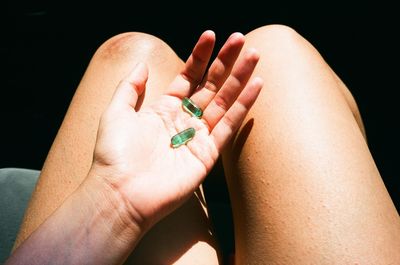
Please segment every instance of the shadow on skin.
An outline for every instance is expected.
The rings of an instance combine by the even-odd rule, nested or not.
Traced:
[[[210,231],[205,232],[201,230],[208,228],[203,224],[209,221],[206,214],[203,210],[201,203],[196,196],[192,196],[187,203],[170,214],[169,218],[165,218],[153,227],[142,239],[134,251],[127,260],[125,264],[172,264],[177,261],[188,251],[195,245],[200,243],[215,246],[215,242]],[[150,245],[154,246],[153,250],[148,247],[141,247]],[[195,259],[192,264],[197,264]],[[193,214],[188,215],[189,211]],[[156,253],[152,251],[157,249]]]

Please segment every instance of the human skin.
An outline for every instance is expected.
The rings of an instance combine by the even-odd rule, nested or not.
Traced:
[[[366,135],[356,103],[349,90],[314,47],[294,30],[282,25],[269,25],[257,29],[245,35],[245,48],[255,47],[261,56],[253,74],[262,78],[265,82],[264,87],[235,138],[227,147],[222,157],[231,199],[235,229],[235,259],[238,264],[397,264],[400,259],[400,223],[398,214],[383,183],[367,144]],[[115,80],[136,60],[144,58],[150,69],[147,93],[143,102],[143,107],[157,99],[161,87],[165,87],[182,68],[181,60],[161,41],[140,33],[118,36],[100,49],[91,64],[78,90],[46,162],[38,187],[26,215],[19,242],[33,231],[85,177],[89,168],[97,129],[95,121],[115,86],[109,80]],[[218,248],[212,239],[206,213],[194,198],[150,229],[127,261],[158,264],[216,264]],[[238,48],[243,39],[237,35],[227,42]],[[214,82],[203,82],[212,95]],[[216,72],[224,66],[217,59],[213,67]],[[201,99],[193,95],[194,101],[203,107]],[[143,49],[141,42],[147,43]]]
[[[226,71],[216,73],[209,71],[209,78],[216,81],[218,93],[210,94],[206,88],[196,89],[198,82],[204,76],[214,43],[214,32],[206,31],[200,37],[182,72],[171,83],[164,95],[150,105],[135,111],[139,96],[144,93],[149,71],[144,63],[139,63],[131,73],[120,82],[109,105],[101,117],[94,152],[92,165],[88,175],[79,187],[66,200],[13,254],[6,264],[44,264],[49,262],[59,264],[67,263],[78,264],[122,264],[146,232],[157,223],[188,200],[211,170],[224,146],[237,130],[260,92],[263,84],[260,78],[249,79],[259,59],[257,52],[253,49],[248,49],[245,56],[236,61],[238,53],[226,54],[230,59]],[[194,93],[203,100],[204,114],[200,120],[182,109],[182,99],[190,96]],[[171,147],[171,137],[189,127],[196,129],[196,135],[186,144],[176,148]]]
[[[95,141],[101,115],[109,103],[119,81],[139,62],[145,62],[149,69],[149,74],[144,93],[139,99],[138,108],[148,106],[164,93],[175,77],[183,72],[185,64],[166,43],[155,37],[147,34],[134,32],[121,34],[114,37],[105,42],[95,53],[77,89],[44,164],[35,190],[29,204],[15,244],[14,249],[20,245],[82,182],[87,175],[92,163]],[[207,264],[217,264],[219,259],[219,251],[212,233],[204,198],[200,192],[196,192],[192,197],[179,208],[155,225],[144,237],[129,258],[128,263],[148,263],[152,264],[163,263],[192,264],[193,260]],[[228,73],[244,45],[244,38],[242,34],[234,33],[226,42],[220,53],[212,64],[219,68],[223,67]],[[207,34],[203,38],[208,44],[203,52],[210,56],[215,42],[215,35]],[[196,77],[192,82],[201,82],[201,77]],[[191,58],[200,58],[197,55]],[[196,65],[202,65],[194,61]],[[179,227],[179,233],[175,232]]]
[[[235,227],[236,264],[398,264],[400,260],[400,218],[387,191],[368,147],[360,114],[350,92],[313,46],[291,28],[283,26],[267,26],[255,30],[246,35],[246,46],[255,47],[260,53],[260,60],[253,74],[266,80],[265,86],[234,141],[226,149],[223,155],[224,167],[231,196]]]

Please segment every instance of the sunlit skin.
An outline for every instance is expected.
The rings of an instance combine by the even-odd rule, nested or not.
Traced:
[[[201,66],[196,62],[191,63],[193,56],[189,58],[186,72],[175,79],[165,95],[161,96],[159,100],[137,112],[133,111],[138,97],[144,89],[147,72],[146,67],[140,64],[130,76],[121,83],[109,108],[105,113],[101,121],[95,150],[93,168],[101,175],[127,199],[131,207],[140,219],[152,223],[177,207],[197,189],[215,163],[223,147],[239,126],[259,93],[263,82],[257,77],[245,86],[251,75],[258,60],[258,55],[255,50],[249,50],[247,55],[232,68],[232,76],[223,75],[213,82],[224,85],[216,93],[210,94],[207,87],[196,91],[196,97],[202,98],[201,104],[205,113],[201,119],[193,117],[182,108],[182,97],[189,96],[192,91],[189,80],[198,80],[204,73],[213,42],[209,31],[203,34],[193,52],[196,56],[205,57]],[[191,127],[197,131],[195,137],[185,145],[178,148],[171,148],[171,137],[181,131]],[[209,76],[213,76],[212,71]]]
[[[141,264],[207,265],[225,264],[221,254],[230,255],[236,264],[397,264],[400,259],[400,218],[383,182],[367,143],[367,136],[357,104],[350,91],[313,45],[292,28],[282,25],[265,25],[244,34],[234,33],[229,36],[213,61],[209,61],[216,41],[213,31],[204,31],[186,62],[182,61],[171,47],[157,37],[139,32],[122,33],[106,41],[95,53],[76,91],[41,171],[39,180],[28,207],[15,246],[16,251],[9,262],[36,264],[49,260],[53,263],[83,263],[89,260],[95,264]],[[234,253],[222,253],[212,226],[213,214],[208,212],[207,197],[200,184],[214,165],[217,157],[221,157],[224,175],[229,193],[234,227]],[[189,127],[196,128],[196,136],[185,145],[172,149],[170,137]],[[182,108],[181,101],[186,95],[204,111],[201,119],[194,118]],[[208,180],[219,176],[212,173]]]
[[[117,264],[124,260],[147,230],[164,217],[182,204],[199,186],[213,166],[224,146],[237,130],[256,99],[263,85],[261,78],[249,79],[259,59],[257,52],[250,48],[240,60],[236,60],[244,41],[243,36],[239,34],[237,44],[221,50],[222,56],[228,62],[225,71],[214,72],[215,67],[211,67],[208,73],[209,80],[215,84],[216,91],[211,91],[205,86],[197,88],[207,68],[215,40],[213,31],[206,31],[200,37],[182,72],[171,84],[164,95],[150,105],[135,111],[139,96],[144,92],[149,72],[145,64],[139,63],[129,75],[120,82],[108,107],[101,118],[97,136],[92,167],[86,179],[81,185],[53,215],[33,233],[14,254],[7,264],[18,264],[22,260],[35,260],[34,264],[42,264],[46,259],[56,263],[67,256],[80,263],[96,260],[96,264]],[[192,96],[199,99],[199,105],[205,111],[202,119],[194,117],[182,109],[182,98]],[[190,126],[196,129],[195,137],[185,145],[175,148],[171,147],[171,137]],[[63,224],[65,215],[81,221]],[[95,245],[95,239],[107,238],[107,243]],[[80,215],[81,211],[91,213],[85,218]],[[88,247],[80,246],[81,241],[89,242]],[[58,227],[63,227],[65,233],[57,233]],[[111,251],[116,254],[104,257]],[[54,253],[48,253],[49,249],[55,249]],[[113,206],[106,210],[103,205]],[[52,239],[48,241],[43,241],[44,237]],[[101,251],[108,245],[107,252]]]

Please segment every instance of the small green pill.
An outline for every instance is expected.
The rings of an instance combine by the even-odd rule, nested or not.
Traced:
[[[183,108],[193,116],[198,117],[196,118],[201,118],[203,114],[203,111],[190,99],[186,97],[182,100],[182,102]]]
[[[189,128],[182,131],[175,135],[171,138],[171,144],[173,148],[176,148],[180,146],[185,144],[193,138],[195,134],[195,129],[193,128]]]

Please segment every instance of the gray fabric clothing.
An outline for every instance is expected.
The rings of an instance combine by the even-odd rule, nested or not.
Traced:
[[[3,264],[9,255],[15,240],[29,200],[36,184],[40,171],[36,170],[20,168],[2,168],[0,171],[0,264]]]

